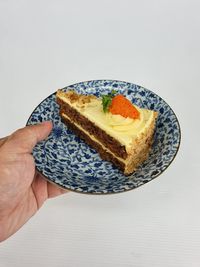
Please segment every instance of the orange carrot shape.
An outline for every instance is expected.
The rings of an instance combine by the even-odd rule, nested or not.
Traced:
[[[111,93],[102,97],[102,103],[104,112],[106,112],[108,111],[115,115],[120,115],[126,118],[128,117],[134,119],[138,119],[140,118],[140,114],[139,112],[129,100],[122,95],[121,94],[114,96],[115,92],[114,89]]]

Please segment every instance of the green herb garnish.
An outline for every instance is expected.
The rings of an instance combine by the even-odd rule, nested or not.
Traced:
[[[102,100],[103,110],[104,112],[108,112],[109,106],[111,105],[112,99],[116,93],[115,89],[114,91],[113,89],[109,94],[105,95],[102,96]]]

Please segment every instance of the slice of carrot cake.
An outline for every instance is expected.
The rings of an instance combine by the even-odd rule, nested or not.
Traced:
[[[107,95],[102,96],[102,98],[98,98],[93,95],[81,95],[69,89],[69,90],[65,92],[61,90],[57,90],[56,98],[57,102],[60,106],[60,114],[62,121],[72,129],[77,135],[83,139],[99,153],[102,159],[110,161],[122,170],[124,174],[129,175],[142,163],[146,160],[149,154],[152,144],[155,127],[157,112],[151,110],[139,108],[122,95],[116,94],[113,90]]]

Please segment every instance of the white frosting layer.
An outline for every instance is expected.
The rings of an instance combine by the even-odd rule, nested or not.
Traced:
[[[125,118],[120,115],[114,115],[108,112],[106,113],[103,112],[102,104],[100,99],[92,99],[91,102],[87,103],[83,105],[77,102],[71,103],[69,99],[63,95],[59,97],[62,99],[79,112],[108,134],[113,137],[126,147],[127,151],[130,148],[134,140],[143,132],[149,127],[154,118],[154,112],[150,110],[144,109],[140,109],[139,107],[135,107],[140,111],[140,119]]]

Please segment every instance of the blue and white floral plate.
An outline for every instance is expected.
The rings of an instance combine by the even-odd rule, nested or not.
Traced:
[[[27,125],[39,123],[50,119],[53,123],[53,129],[48,139],[37,144],[33,151],[33,155],[35,159],[36,167],[48,180],[66,189],[82,193],[99,194],[118,193],[127,191],[138,187],[150,181],[158,176],[168,167],[175,157],[179,148],[181,135],[180,128],[177,118],[173,111],[165,101],[153,92],[142,87],[134,84],[121,81],[109,80],[94,80],[92,81],[82,82],[69,86],[79,93],[100,96],[109,92],[113,89],[127,97],[127,98],[140,107],[155,110],[159,112],[155,134],[155,138],[152,150],[148,159],[131,176],[126,176],[110,163],[101,159],[96,151],[90,147],[62,123],[59,114],[59,107],[55,100],[55,93],[43,100],[35,109],[28,120]]]

